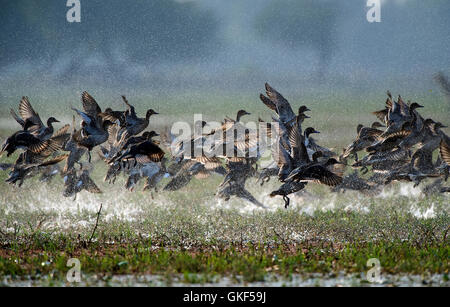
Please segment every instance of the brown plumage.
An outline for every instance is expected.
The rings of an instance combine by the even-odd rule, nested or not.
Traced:
[[[149,124],[150,117],[158,113],[152,109],[147,110],[145,118],[139,118],[136,113],[134,106],[130,105],[128,101],[125,96],[122,96],[123,102],[127,105],[128,109],[125,113],[125,119],[126,125],[118,132],[118,138],[125,130],[131,136],[139,134],[147,128]]]

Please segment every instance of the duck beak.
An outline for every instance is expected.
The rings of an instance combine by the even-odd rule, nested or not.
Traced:
[[[303,114],[304,118],[309,118],[311,117],[305,114]]]

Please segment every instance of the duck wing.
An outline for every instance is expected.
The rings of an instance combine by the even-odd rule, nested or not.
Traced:
[[[163,150],[157,145],[152,142],[146,141],[148,142],[141,143],[138,145],[136,145],[138,154],[136,156],[136,160],[140,159],[144,161],[149,161],[144,163],[155,162],[160,162],[163,158],[165,154]]]
[[[28,97],[23,96],[19,104],[19,114],[23,121],[25,126],[25,122],[29,121],[30,123],[28,130],[32,133],[36,135],[40,133],[38,132],[45,127],[38,113],[37,114],[31,105],[29,101]]]
[[[280,181],[284,181],[289,175],[293,167],[293,163],[292,158],[289,154],[287,150],[284,148],[280,142],[279,141],[277,147],[273,147],[272,150],[272,156],[275,162],[276,162],[279,169],[278,174]]]
[[[317,182],[330,186],[334,186],[338,185],[342,183],[342,177],[339,176],[328,170],[328,169],[321,165],[315,165],[305,169],[302,173],[302,175],[299,179],[303,181],[312,181]]]
[[[386,123],[387,121],[387,117],[389,112],[389,108],[386,107],[385,109],[377,111],[372,112],[381,122]]]
[[[442,159],[443,160],[447,163],[446,164],[450,166],[450,138],[446,137],[446,141],[443,137],[440,143],[440,152]]]
[[[273,102],[268,98],[262,94],[260,94],[260,100],[269,108],[274,111],[278,113],[277,110],[276,104]]]
[[[88,92],[84,91],[81,98],[84,112],[93,118],[96,118],[98,114],[102,112],[100,107],[99,106],[96,101]]]
[[[128,101],[124,95],[121,95],[122,99],[127,106],[128,110],[128,115],[132,117],[133,118],[137,118],[137,114],[136,114],[134,106],[130,105]]]
[[[294,117],[295,119],[295,115],[291,107],[289,102],[278,92],[267,83],[265,85],[266,90],[266,94],[273,104],[275,104],[277,110],[277,114],[280,116],[280,120],[284,123],[291,121]]]
[[[292,126],[289,132],[289,141],[291,148],[291,156],[297,164],[303,165],[311,162],[309,158],[309,157],[306,146],[305,147],[304,137],[300,132],[298,128],[299,127],[299,123],[298,122],[293,126]]]
[[[102,193],[102,191],[100,189],[90,177],[88,174],[84,173],[83,173],[80,178],[81,181],[85,190],[91,193]]]
[[[10,113],[11,115],[22,127],[23,129],[25,126],[25,122],[22,118],[17,115],[13,109],[10,109]]]

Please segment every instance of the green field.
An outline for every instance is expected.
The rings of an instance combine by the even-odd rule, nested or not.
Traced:
[[[269,198],[269,193],[280,184],[274,178],[261,188],[254,178],[247,181],[247,189],[269,208],[264,210],[236,198],[224,203],[214,196],[222,177],[213,176],[205,180],[194,179],[187,187],[175,192],[142,193],[143,182],[134,193],[124,190],[125,178],[121,176],[113,186],[101,181],[106,171],[102,163],[96,160],[93,178],[103,191],[99,196],[81,192],[75,200],[64,198],[62,179],[58,176],[49,184],[42,184],[35,178],[27,180],[21,188],[4,183],[6,172],[0,174],[0,285],[78,285],[66,282],[68,258],[77,258],[81,261],[82,285],[183,285],[188,284],[237,285],[373,285],[365,280],[369,258],[379,258],[384,285],[449,285],[450,199],[448,195],[424,196],[420,189],[404,183],[389,185],[378,195],[370,197],[354,192],[330,193],[328,188],[311,184],[305,193],[292,197],[292,206],[284,210],[282,198]],[[382,93],[360,102],[355,96],[351,99],[324,97],[319,101],[305,98],[290,99],[295,109],[302,104],[308,105],[312,119],[305,121],[305,127],[312,126],[323,132],[316,137],[319,143],[330,147],[343,148],[354,138],[357,123],[369,124],[376,119],[368,112],[383,108],[385,97]],[[156,105],[137,96],[134,102],[142,114],[148,105],[160,112],[151,128],[157,130],[180,118],[192,123],[192,113],[204,113],[207,120],[220,120],[225,115],[233,116],[242,106],[253,114],[247,120],[270,119],[270,114],[255,96],[217,98],[190,95],[188,110],[182,95]],[[411,98],[426,106],[422,114],[449,124],[442,96],[426,93]],[[30,97],[31,102],[44,119],[52,107]],[[1,119],[0,137],[4,138],[15,124],[10,120]],[[10,106],[15,106],[18,102],[9,101],[0,108],[4,119]],[[58,109],[66,123],[70,123],[70,115]],[[117,98],[111,106],[122,108]],[[102,208],[96,228],[97,214],[101,203]],[[79,106],[78,97],[71,105]],[[15,160],[2,157],[0,162]]]

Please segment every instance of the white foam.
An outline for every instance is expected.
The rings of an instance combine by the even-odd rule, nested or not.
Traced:
[[[415,217],[424,219],[428,219],[433,218],[436,216],[434,202],[433,204],[432,202],[431,207],[425,208],[420,208],[417,206],[412,206],[411,208],[411,212]]]

